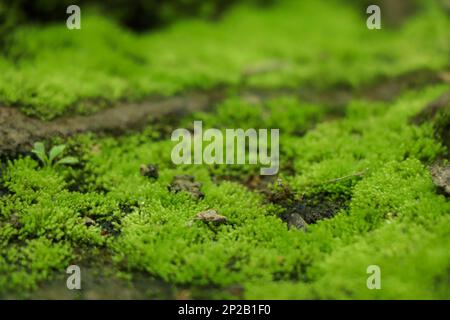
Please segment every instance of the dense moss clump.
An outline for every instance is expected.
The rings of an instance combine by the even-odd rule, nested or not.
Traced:
[[[3,183],[8,192],[0,198],[1,226],[1,292],[28,292],[41,281],[63,272],[69,262],[81,263],[107,251],[112,258],[109,262],[121,277],[132,278],[136,270],[172,284],[225,287],[238,284],[245,287],[245,297],[256,298],[288,297],[293,298],[415,298],[419,297],[442,298],[447,296],[449,287],[438,282],[447,276],[449,262],[448,231],[450,204],[443,196],[437,194],[425,164],[443,153],[445,149],[434,137],[433,129],[428,123],[417,127],[409,122],[409,118],[445,90],[447,86],[436,86],[421,92],[408,93],[394,103],[353,102],[348,108],[346,118],[327,121],[311,129],[324,110],[319,106],[303,105],[292,98],[278,99],[262,104],[249,103],[232,97],[212,114],[197,114],[207,126],[226,127],[232,113],[234,126],[268,125],[277,118],[283,133],[282,156],[294,168],[283,168],[280,177],[295,195],[322,193],[347,196],[351,200],[334,217],[309,225],[306,231],[291,229],[278,217],[284,208],[266,201],[263,195],[249,190],[237,182],[217,182],[216,176],[244,177],[252,174],[254,167],[217,167],[202,165],[175,167],[170,160],[172,142],[150,127],[142,132],[119,138],[97,138],[91,135],[82,135],[69,141],[67,153],[76,153],[82,163],[74,167],[39,167],[38,161],[27,156],[10,162],[2,174]],[[195,198],[184,192],[173,193],[166,187],[179,174],[190,174],[200,183],[204,198]],[[378,264],[383,269],[383,291],[369,291],[365,285],[365,267]],[[226,218],[225,224],[211,224],[195,219],[198,212],[213,209]],[[150,162],[158,167],[158,177],[154,180],[140,174],[140,165]],[[329,179],[345,176],[364,169],[363,175],[328,183]],[[282,109],[290,110],[295,107],[300,118],[283,117]],[[310,127],[306,135],[294,133]],[[281,109],[270,109],[275,102]],[[232,112],[237,104],[241,112]]]
[[[90,9],[83,11],[82,30],[68,32],[63,22],[41,26],[23,24],[12,32],[0,57],[0,103],[47,120],[69,113],[91,113],[112,104],[143,99],[151,95],[170,95],[187,90],[221,87],[222,101],[208,112],[196,112],[178,119],[150,121],[145,128],[120,135],[81,133],[70,138],[48,137],[45,150],[64,143],[60,157],[77,157],[70,165],[45,165],[33,153],[25,153],[11,157],[1,155],[0,174],[0,298],[45,296],[55,287],[65,289],[65,269],[72,264],[81,265],[83,279],[107,277],[117,286],[136,289],[144,299],[158,297],[161,288],[136,283],[164,283],[168,297],[219,298],[358,298],[449,298],[448,278],[450,265],[450,201],[434,184],[428,168],[436,162],[448,164],[448,115],[442,110],[426,117],[422,116],[448,91],[449,19],[437,1],[422,1],[420,11],[392,30],[368,31],[362,14],[338,1],[304,1],[286,1],[265,11],[240,4],[218,21],[184,20],[162,30],[138,34],[124,28],[112,18]],[[170,158],[175,143],[169,137],[175,127],[192,129],[194,120],[203,121],[203,128],[280,129],[280,171],[275,177],[260,177],[258,165],[175,165]],[[377,101],[369,94],[361,94],[368,84],[422,71],[438,74],[432,82],[406,90],[399,96]],[[369,265],[379,265],[382,273],[382,290],[369,290],[366,285]],[[297,87],[326,99],[303,99]],[[342,90],[347,97],[336,102],[330,93]],[[293,214],[301,223],[288,221]]]
[[[182,21],[163,31],[138,35],[125,30],[114,22],[86,9],[83,13],[81,30],[68,31],[64,20],[48,26],[24,26],[15,28],[4,54],[0,58],[0,102],[6,105],[19,107],[25,113],[47,119],[55,118],[69,111],[88,113],[119,100],[135,101],[154,94],[171,95],[186,89],[203,89],[225,84],[268,88],[302,86],[325,88],[338,85],[356,87],[383,77],[392,77],[412,70],[425,69],[437,70],[448,65],[450,20],[436,2],[427,2],[417,15],[407,21],[401,29],[384,32],[374,32],[366,28],[364,18],[350,6],[344,6],[338,1],[327,2],[307,1],[287,1],[268,10],[258,10],[244,6],[236,7],[216,24],[196,20]]]

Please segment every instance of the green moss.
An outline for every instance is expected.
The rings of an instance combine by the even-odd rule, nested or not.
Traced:
[[[408,93],[393,103],[374,103],[355,101],[349,105],[344,118],[326,121],[312,129],[312,123],[322,118],[324,109],[319,106],[304,105],[292,98],[278,99],[262,104],[249,103],[232,97],[212,114],[197,114],[207,127],[216,126],[221,129],[233,124],[264,126],[279,124],[282,133],[281,147],[283,160],[292,164],[292,168],[282,169],[281,179],[298,195],[326,194],[350,200],[334,217],[309,225],[306,232],[289,229],[277,216],[283,209],[267,202],[262,195],[234,182],[217,182],[216,176],[234,174],[243,179],[254,171],[254,166],[230,169],[204,165],[173,166],[170,159],[173,142],[155,132],[151,126],[142,132],[116,138],[98,138],[89,134],[76,137],[67,142],[68,152],[81,160],[79,165],[41,168],[37,160],[25,157],[10,162],[1,176],[8,193],[0,197],[2,260],[2,268],[9,271],[0,277],[3,284],[15,276],[17,287],[3,286],[1,292],[6,293],[15,290],[25,294],[40,282],[63,270],[68,258],[76,262],[92,259],[101,249],[112,253],[113,259],[108,263],[120,274],[131,278],[137,272],[177,285],[226,287],[233,284],[245,285],[245,297],[342,298],[397,298],[444,297],[448,290],[446,285],[435,284],[446,275],[449,264],[447,239],[449,202],[437,194],[424,162],[430,162],[446,150],[435,138],[433,129],[429,123],[419,126],[410,124],[409,119],[445,90],[447,86],[437,86],[418,92]],[[196,200],[186,193],[171,193],[167,188],[176,174],[192,174],[201,184],[205,199]],[[384,289],[379,292],[367,291],[365,267],[377,263],[382,269]],[[194,219],[197,212],[213,208],[229,219],[227,224],[213,226]],[[159,178],[155,180],[140,175],[139,168],[142,163],[158,165]],[[41,254],[50,256],[49,262],[38,266],[26,262]],[[364,174],[332,182],[326,182],[361,170]],[[285,110],[299,117],[288,117],[279,110]],[[34,269],[28,277],[23,276],[28,268]],[[298,128],[308,130],[305,135],[299,134]],[[189,125],[192,118],[181,121]]]
[[[193,121],[203,121],[203,126],[208,128],[241,128],[245,129],[252,128],[256,129],[265,128],[282,128],[281,134],[288,136],[294,135],[295,136],[301,135],[314,126],[314,124],[324,119],[325,115],[330,111],[324,106],[305,103],[293,96],[285,95],[281,97],[268,99],[263,103],[259,102],[252,102],[247,99],[233,96],[227,99],[218,106],[213,114],[206,112],[197,112],[183,120],[181,124],[191,128]]]
[[[429,220],[427,227],[422,226],[411,222],[403,223],[392,222],[360,239],[353,244],[341,247],[319,264],[315,274],[318,280],[308,283],[277,282],[257,283],[248,283],[246,287],[246,298],[251,299],[358,299],[447,299],[450,292],[446,281],[448,277],[449,259],[449,247],[447,239],[449,235],[449,218],[448,215],[436,219]],[[366,282],[369,275],[366,271],[369,265],[379,265],[381,272],[381,290],[369,290],[366,286]],[[441,205],[441,213],[449,208]],[[437,205],[432,208],[437,210]]]
[[[197,112],[185,118],[180,122],[179,126],[193,131],[194,121],[202,121],[202,126],[204,130],[211,128],[219,129],[225,137],[226,134],[225,129],[240,128],[244,130],[253,129],[257,130],[266,128],[273,129],[280,128],[280,140],[288,139],[293,136],[298,137],[314,127],[316,123],[323,121],[330,112],[329,108],[325,106],[305,103],[301,101],[296,97],[288,95],[281,97],[268,99],[263,102],[252,102],[245,98],[237,97],[231,94],[230,97],[218,105],[214,113],[202,112]],[[207,168],[214,177],[226,177],[243,181],[253,175],[259,175],[260,165],[238,165],[217,164]],[[283,162],[280,164],[288,167],[289,161]],[[223,154],[225,155],[227,151],[224,142],[224,147]],[[209,144],[204,143],[203,149]]]
[[[60,175],[47,168],[36,171],[36,163],[28,158],[16,161],[9,169],[6,174],[5,185],[12,194],[8,199],[0,203],[2,214],[6,218],[15,215],[16,221],[21,227],[17,238],[22,239],[42,236],[57,241],[65,239],[78,243],[89,242],[98,243],[102,241],[97,228],[86,228],[79,213],[85,210],[98,200],[89,195],[83,195],[65,190],[65,184]]]
[[[354,174],[370,175],[390,161],[399,161],[409,158],[414,158],[427,162],[432,161],[436,156],[445,153],[445,148],[434,140],[434,130],[431,124],[427,123],[419,127],[409,125],[409,119],[423,108],[430,101],[446,90],[446,85],[419,92],[407,94],[393,104],[384,104],[359,101],[351,103],[347,109],[347,115],[345,119],[323,123],[317,126],[315,130],[309,131],[303,139],[288,137],[282,147],[286,156],[292,159],[293,166],[298,175],[294,177],[288,177],[289,182],[296,190],[327,191],[351,187],[360,178]],[[327,183],[327,181],[348,176],[350,177],[336,183]]]
[[[125,218],[121,236],[115,246],[118,260],[125,259],[128,267],[142,269],[157,275],[165,280],[176,283],[213,284],[224,285],[243,282],[247,278],[262,278],[271,279],[274,271],[280,268],[276,253],[280,242],[286,241],[286,235],[280,236],[286,228],[272,213],[270,207],[262,206],[258,198],[242,187],[231,183],[225,183],[219,187],[203,188],[207,195],[203,203],[195,204],[184,195],[177,196],[169,203],[165,203],[161,195]],[[204,223],[191,221],[196,213],[212,207],[217,207],[221,214],[229,218],[229,225],[209,228]],[[239,209],[232,203],[240,203]]]
[[[70,257],[72,256],[72,251],[67,244],[53,243],[44,238],[29,240],[24,242],[23,246],[0,247],[0,296],[8,292],[17,292],[25,297],[26,293],[37,288],[37,283],[47,279],[55,273],[63,274],[68,265]]]
[[[309,225],[306,231],[289,229],[279,216],[285,209],[269,202],[264,193],[250,190],[241,184],[258,173],[258,166],[174,165],[170,158],[173,144],[157,122],[144,130],[117,137],[99,137],[92,134],[80,135],[67,140],[53,138],[52,145],[67,144],[67,152],[81,161],[75,166],[42,167],[37,159],[29,155],[22,155],[1,165],[0,184],[0,296],[26,296],[40,285],[63,274],[68,264],[80,264],[100,257],[106,268],[122,278],[133,279],[138,275],[197,290],[213,286],[219,297],[231,297],[226,288],[236,284],[245,287],[244,296],[251,298],[447,298],[450,291],[447,281],[450,262],[448,241],[450,204],[447,198],[437,194],[426,166],[448,153],[435,131],[442,131],[448,122],[445,113],[436,120],[437,129],[430,121],[415,126],[410,119],[449,87],[443,84],[405,93],[394,102],[352,101],[337,115],[323,105],[306,103],[290,95],[258,101],[234,95],[231,89],[227,99],[212,113],[196,113],[177,122],[177,126],[191,128],[194,120],[202,120],[205,128],[280,128],[281,171],[278,177],[299,204],[310,199],[343,202],[334,216]],[[44,27],[22,26],[13,33],[14,43],[0,59],[0,100],[38,117],[52,118],[73,110],[86,113],[106,107],[118,100],[139,100],[151,94],[170,95],[189,88],[208,88],[219,85],[267,87],[271,88],[304,85],[326,89],[341,84],[356,87],[383,77],[389,77],[424,68],[440,70],[448,64],[448,19],[431,4],[400,29],[369,33],[363,19],[348,7],[331,2],[304,1],[298,4],[288,2],[266,12],[240,7],[215,24],[196,21],[186,21],[155,33],[139,35],[127,32],[107,19],[85,12],[81,32],[70,32],[58,25]],[[167,187],[178,174],[189,174],[202,184],[203,199],[195,199],[185,192],[173,193]],[[382,273],[382,291],[369,291],[366,286],[366,267],[373,264],[380,265]],[[197,212],[213,208],[229,219],[226,224],[212,225],[193,219]],[[152,179],[141,175],[139,169],[142,164],[156,164],[160,177]],[[320,205],[311,200],[307,206]]]
[[[86,113],[92,112],[119,100],[138,100],[153,94],[170,95],[189,88],[209,88],[222,84],[241,85],[245,78],[245,85],[269,88],[304,85],[325,88],[338,84],[358,86],[381,77],[388,77],[423,68],[437,70],[448,65],[449,45],[449,23],[445,14],[430,3],[418,16],[407,22],[401,30],[368,31],[364,20],[349,6],[342,6],[339,2],[289,1],[269,10],[259,10],[239,6],[216,24],[194,20],[181,22],[163,31],[138,35],[126,31],[108,19],[83,10],[83,25],[80,31],[68,31],[63,23],[43,27],[25,26],[17,28],[12,36],[12,43],[6,48],[7,54],[0,57],[0,100],[3,104],[16,106],[28,114],[48,119],[56,117],[70,110]]]

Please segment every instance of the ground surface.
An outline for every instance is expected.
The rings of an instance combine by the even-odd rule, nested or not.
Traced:
[[[288,2],[263,10],[238,5],[217,22],[183,21],[161,30],[136,35],[97,13],[83,15],[83,30],[70,32],[62,24],[18,27],[0,54],[0,151],[2,160],[0,182],[0,297],[45,298],[307,298],[450,298],[450,207],[444,171],[449,159],[450,19],[442,2],[423,1],[419,10],[396,26],[372,32],[366,28],[364,13],[337,1]],[[281,167],[277,177],[261,178],[258,166],[174,165],[171,160],[171,131],[176,128],[193,128],[193,120],[203,120],[205,128],[280,128]],[[73,165],[45,166],[29,151],[35,141],[45,141],[47,147],[66,143],[65,155],[77,157],[81,162]],[[65,270],[69,264],[82,266],[82,292],[67,291]],[[382,271],[382,290],[367,290],[367,266],[378,265]],[[210,209],[227,218],[225,223],[211,224],[195,218],[198,213]],[[299,229],[294,226],[300,217],[308,225]],[[187,190],[179,192],[181,180]]]

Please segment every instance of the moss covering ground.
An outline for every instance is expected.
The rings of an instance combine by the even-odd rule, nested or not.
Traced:
[[[309,197],[329,201],[344,200],[335,216],[309,225],[306,231],[291,229],[279,217],[285,210],[281,204],[270,202],[265,193],[251,190],[242,184],[259,174],[258,166],[174,166],[170,158],[173,144],[161,123],[150,124],[145,130],[117,137],[82,134],[68,140],[66,154],[79,157],[80,163],[73,166],[43,167],[35,157],[27,155],[7,160],[0,170],[0,296],[28,297],[62,273],[69,264],[85,264],[101,260],[94,268],[107,268],[115,278],[129,280],[143,274],[179,288],[200,290],[199,298],[214,287],[217,297],[272,298],[429,298],[448,299],[450,295],[448,280],[450,269],[450,202],[437,192],[426,166],[447,156],[447,149],[437,137],[432,121],[416,125],[409,120],[449,88],[449,84],[438,84],[406,92],[392,102],[353,100],[344,108],[342,117],[330,118],[325,106],[308,103],[290,95],[254,103],[232,93],[211,113],[197,113],[179,120],[178,126],[191,128],[193,120],[204,120],[204,127],[227,128],[280,128],[281,167],[278,179],[270,188],[276,195],[282,185],[295,195],[295,202]],[[209,88],[219,85],[268,87],[317,86],[325,89],[344,84],[356,87],[379,79],[422,69],[442,70],[449,65],[449,18],[430,2],[424,2],[425,9],[407,21],[401,29],[369,33],[359,15],[351,8],[332,2],[304,1],[299,4],[288,3],[264,12],[240,7],[216,24],[193,21],[183,22],[160,32],[136,36],[98,15],[87,15],[83,21],[83,33],[67,32],[59,25],[42,28],[24,27],[17,29],[6,55],[0,58],[0,100],[29,114],[49,119],[67,112],[91,112],[103,107],[101,102],[141,99],[155,93],[168,95],[190,88]],[[172,193],[167,188],[175,175],[189,174],[202,184],[203,199],[196,199],[186,192]],[[192,219],[198,212],[212,208],[228,218],[228,224],[213,226]],[[366,267],[375,264],[382,269],[382,290],[368,290]],[[242,73],[249,68],[265,67],[271,60],[282,66],[266,73],[252,75],[243,83]],[[153,179],[140,175],[140,164],[151,164],[158,166],[159,178]],[[238,293],[227,290],[236,285],[243,288]],[[56,137],[48,145],[64,142]]]
[[[448,66],[450,22],[442,9],[437,9],[435,1],[425,1],[418,16],[407,21],[401,30],[386,32],[373,32],[364,27],[364,21],[356,10],[339,2],[289,1],[269,10],[239,7],[215,24],[195,20],[182,22],[162,31],[139,35],[128,32],[112,21],[90,12],[83,13],[82,31],[68,32],[63,23],[43,27],[39,26],[19,27],[13,33],[5,49],[6,55],[0,56],[0,102],[18,107],[27,114],[50,119],[74,109],[83,112],[92,112],[116,100],[139,100],[153,94],[169,95],[190,88],[210,88],[221,84],[238,85],[243,82],[243,74],[257,73],[246,79],[247,86],[280,87],[304,85],[328,88],[337,85],[358,86],[384,76],[395,76],[411,70],[425,68],[435,70]]]

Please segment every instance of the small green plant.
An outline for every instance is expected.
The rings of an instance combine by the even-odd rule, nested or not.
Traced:
[[[57,158],[61,156],[66,146],[64,145],[59,145],[52,147],[50,151],[47,156],[44,144],[41,142],[36,142],[33,147],[32,151],[41,161],[44,165],[49,167],[52,166],[56,166],[62,164],[75,164],[80,161],[75,157],[64,157],[56,161]]]

